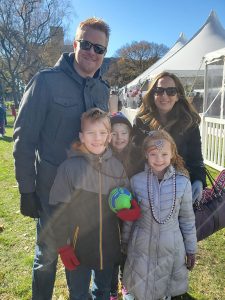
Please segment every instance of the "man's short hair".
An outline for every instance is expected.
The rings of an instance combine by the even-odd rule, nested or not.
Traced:
[[[102,19],[94,17],[91,18],[89,18],[84,21],[81,22],[78,26],[75,37],[76,40],[80,38],[80,34],[82,30],[83,31],[88,28],[90,28],[104,32],[106,36],[108,42],[110,33],[110,28],[108,24]]]

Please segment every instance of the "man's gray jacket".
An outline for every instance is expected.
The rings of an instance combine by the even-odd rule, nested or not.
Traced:
[[[20,193],[30,193],[36,191],[42,202],[47,203],[49,192],[55,177],[57,168],[67,157],[67,151],[74,140],[78,139],[80,128],[80,119],[83,112],[93,107],[98,107],[108,112],[109,88],[101,78],[99,70],[93,78],[83,78],[74,70],[73,66],[74,54],[64,53],[54,67],[41,71],[35,75],[26,88],[20,107],[14,130],[14,152],[16,176],[19,186]]]

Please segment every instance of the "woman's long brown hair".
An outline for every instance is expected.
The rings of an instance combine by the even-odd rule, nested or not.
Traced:
[[[170,128],[175,125],[179,127],[182,132],[186,130],[195,124],[199,126],[201,119],[198,113],[192,105],[188,101],[185,95],[185,91],[183,86],[181,82],[178,77],[174,74],[167,72],[162,72],[155,77],[150,83],[147,93],[144,95],[142,104],[136,116],[141,118],[144,123],[148,124],[150,129],[157,129],[162,127],[168,131],[170,131]],[[166,124],[161,124],[160,119],[159,113],[154,101],[154,89],[157,85],[159,79],[164,77],[170,77],[175,83],[178,92],[178,96],[179,100],[174,104],[174,106],[167,116],[167,120]]]

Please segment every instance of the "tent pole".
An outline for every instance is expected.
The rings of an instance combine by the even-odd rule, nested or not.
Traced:
[[[205,119],[206,101],[206,97],[208,90],[208,83],[207,79],[208,73],[208,67],[207,63],[205,63],[204,78],[204,91],[203,106],[203,110],[201,124],[201,130],[202,146],[203,158],[206,159],[206,154],[207,156],[206,150],[207,152],[207,148],[205,144],[206,137],[205,139],[206,125]]]
[[[196,81],[200,70],[202,66],[204,58],[203,60],[203,57],[200,63],[200,66],[196,73],[196,75],[193,82],[189,92],[187,96],[189,97],[191,93]]]
[[[221,100],[220,115],[220,119],[223,119],[224,111],[224,107],[225,91],[225,57],[222,59],[224,60],[223,69],[223,74],[222,85]]]

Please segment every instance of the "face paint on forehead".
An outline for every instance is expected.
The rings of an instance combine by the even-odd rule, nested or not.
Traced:
[[[164,140],[160,139],[159,139],[152,141],[152,142],[150,146],[150,148],[154,147],[155,148],[160,151],[161,151],[164,145]]]
[[[164,145],[164,140],[163,140],[159,139],[161,140],[156,140],[154,143],[156,147],[158,150],[162,150],[162,149]]]

